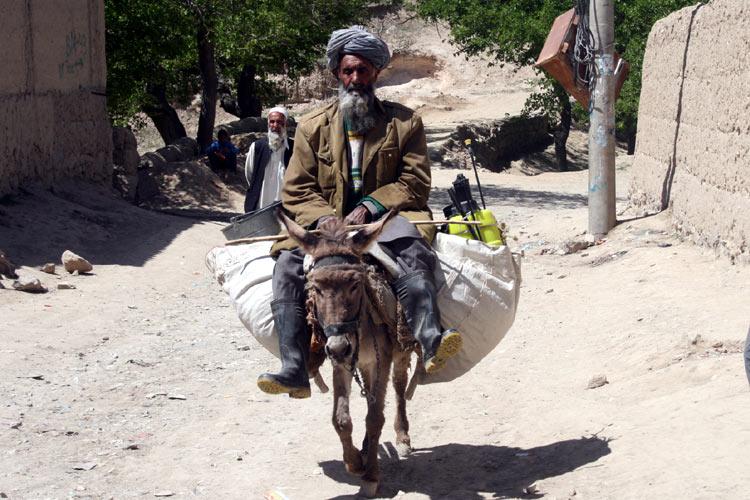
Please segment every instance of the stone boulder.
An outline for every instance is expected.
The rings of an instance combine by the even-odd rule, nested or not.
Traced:
[[[214,129],[214,136],[217,136],[219,130],[226,130],[231,136],[250,133],[265,133],[268,129],[267,117],[249,117],[220,125]],[[296,128],[296,121],[290,116],[287,121],[287,130],[289,137],[293,137],[293,133]]]
[[[15,271],[17,267],[10,261],[2,250],[0,250],[0,277],[4,276],[10,279],[14,279],[19,278]]]
[[[144,154],[141,158],[140,163],[140,168],[151,168],[172,162],[189,161],[200,155],[200,149],[198,143],[192,138],[186,136],[175,141],[171,144],[155,151]]]
[[[23,276],[18,278],[13,284],[13,288],[19,291],[30,293],[45,293],[49,290],[41,283],[39,279],[32,277],[27,276]]]
[[[121,127],[113,127],[113,164],[122,168],[126,175],[135,175],[140,161],[140,157],[137,150],[137,141],[135,135],[129,128]]]
[[[555,247],[554,253],[557,255],[568,255],[576,253],[586,249],[594,245],[594,241],[587,239],[570,239],[561,243]]]
[[[76,271],[79,273],[86,273],[93,270],[92,264],[84,258],[67,249],[62,255],[62,263],[67,272],[72,273]]]
[[[232,137],[232,140],[236,147],[240,150],[240,154],[246,154],[253,142],[254,142],[262,137],[264,137],[268,134],[262,133],[242,133],[244,134],[239,134]]]
[[[157,173],[163,169],[168,168],[168,163],[165,162],[154,165],[150,168],[144,168],[139,170],[136,184],[136,188],[133,202],[138,205],[148,202],[159,196],[161,190],[157,181],[158,175]]]
[[[121,194],[123,198],[132,203],[135,203],[139,177],[137,170],[134,174],[127,174],[123,168],[115,164],[113,171],[112,187]]]
[[[471,165],[464,143],[465,139],[472,139],[477,164],[492,171],[500,171],[510,167],[510,162],[530,153],[542,151],[554,141],[548,130],[547,120],[543,117],[518,115],[488,122],[467,123],[459,125],[445,142],[440,151],[436,151],[436,161],[441,161],[445,164]]]

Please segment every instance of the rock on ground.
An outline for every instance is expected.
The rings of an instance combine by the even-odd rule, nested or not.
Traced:
[[[70,273],[77,271],[80,273],[85,273],[93,270],[92,264],[82,257],[67,249],[62,255],[61,259],[65,269]]]
[[[587,386],[587,389],[593,389],[601,387],[609,383],[605,375],[599,375],[592,377]]]
[[[594,243],[587,240],[580,240],[572,239],[564,242],[557,246],[555,250],[555,254],[560,255],[567,255],[579,252],[588,248],[592,246]]]
[[[45,293],[49,290],[36,278],[27,276],[23,276],[16,280],[13,284],[13,288],[17,290],[32,293]]]
[[[113,164],[123,168],[125,174],[130,175],[136,174],[140,159],[137,148],[137,140],[132,130],[124,127],[113,127]]]
[[[0,249],[0,277],[4,275],[5,276],[10,279],[14,279],[19,278],[15,271],[16,267],[6,256],[4,252]]]

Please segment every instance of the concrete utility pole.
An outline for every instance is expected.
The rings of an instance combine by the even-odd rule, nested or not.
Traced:
[[[588,195],[589,213],[589,233],[598,238],[604,236],[616,224],[615,201],[615,115],[614,106],[615,102],[614,47],[614,0],[590,0],[589,14],[590,28],[593,34],[595,45],[594,63],[596,68],[595,85],[591,100],[589,139],[589,191]]]

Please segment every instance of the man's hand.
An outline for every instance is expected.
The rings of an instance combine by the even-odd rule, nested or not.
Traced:
[[[337,217],[333,215],[327,215],[320,217],[316,222],[314,228],[320,228],[322,224],[324,224],[326,220],[333,219],[337,219]]]
[[[372,216],[368,209],[364,205],[359,205],[344,219],[345,223],[349,225],[356,225],[370,223]]]

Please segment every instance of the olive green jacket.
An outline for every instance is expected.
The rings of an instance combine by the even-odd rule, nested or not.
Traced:
[[[433,218],[427,203],[430,192],[431,175],[424,128],[420,117],[408,108],[399,104],[375,99],[377,118],[375,126],[366,134],[363,154],[362,173],[363,181],[362,196],[370,196],[387,209],[397,210],[409,220],[424,220]],[[323,216],[332,215],[343,217],[347,205],[349,170],[346,140],[342,116],[336,102],[302,118],[296,130],[293,153],[285,174],[282,195],[283,206],[299,225],[307,228]],[[296,244],[288,238],[275,244],[271,251],[274,256],[281,250],[296,248]],[[429,243],[435,235],[435,226],[422,225],[417,228]]]

